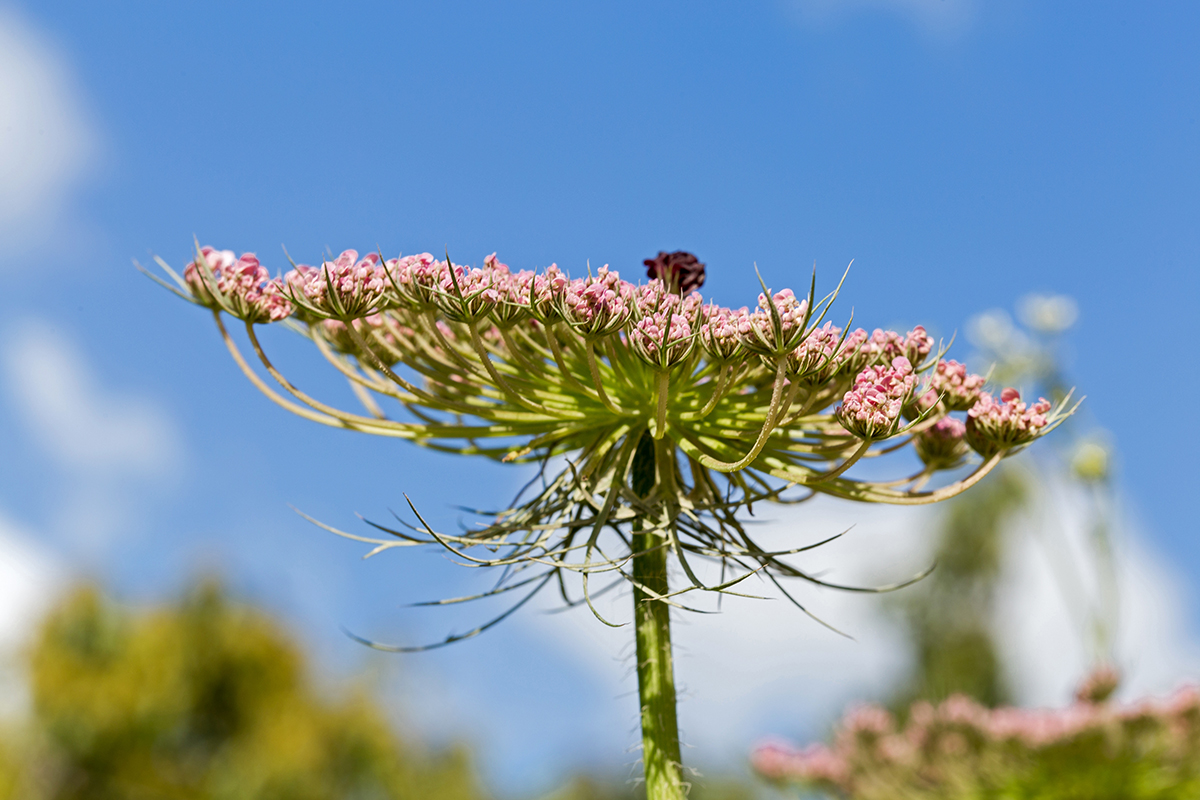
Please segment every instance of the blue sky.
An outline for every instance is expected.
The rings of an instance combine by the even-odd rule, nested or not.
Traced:
[[[1200,6],[1184,2],[1145,4],[946,0],[794,0],[759,3],[256,3],[40,3],[0,5],[4,35],[21,45],[5,59],[0,112],[8,117],[0,194],[0,326],[9,356],[0,399],[0,509],[60,562],[107,580],[127,597],[160,597],[203,568],[222,569],[237,586],[286,614],[329,664],[346,666],[364,659],[338,625],[388,639],[434,638],[471,618],[398,609],[401,603],[469,589],[475,579],[430,552],[360,564],[357,550],[305,524],[287,506],[351,528],[355,512],[382,517],[408,493],[441,525],[457,522],[451,503],[501,503],[522,480],[513,472],[315,427],[272,407],[236,374],[204,314],[177,301],[134,272],[130,259],[185,261],[193,238],[284,265],[280,244],[304,261],[325,250],[441,251],[470,264],[495,251],[513,267],[602,264],[637,274],[641,260],[661,249],[691,249],[709,264],[708,295],[737,306],[755,296],[754,263],[772,287],[803,284],[814,260],[827,283],[854,259],[843,302],[866,327],[922,324],[947,335],[987,308],[1009,308],[1030,291],[1073,294],[1082,312],[1069,346],[1070,371],[1087,397],[1088,421],[1110,430],[1120,450],[1120,488],[1151,543],[1189,584],[1200,576],[1200,539],[1192,508],[1200,434],[1191,418],[1197,389],[1194,339],[1200,247]],[[527,621],[452,650],[392,666],[458,706],[428,713],[450,731],[473,730],[490,777],[506,788],[544,787],[571,764],[626,764],[632,756],[591,752],[593,728],[633,723],[629,686],[590,676]],[[298,382],[337,399],[346,391],[282,331],[268,338]],[[505,677],[484,687],[475,679],[484,669]]]

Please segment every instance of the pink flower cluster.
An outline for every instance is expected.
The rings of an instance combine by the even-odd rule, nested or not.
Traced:
[[[787,357],[787,364],[790,375],[797,379],[812,377],[822,381],[832,375],[832,368],[836,369],[835,357],[841,342],[841,329],[827,321],[823,326],[813,329]]]
[[[440,292],[435,295],[436,304],[447,319],[459,322],[472,322],[489,315],[500,302],[502,296],[508,292],[497,283],[507,283],[508,274],[506,265],[502,274],[487,265],[481,269],[454,265],[443,273],[439,286]]]
[[[254,323],[274,322],[288,317],[292,312],[292,306],[277,279],[272,279],[253,253],[246,253],[235,259],[233,251],[218,251],[210,247],[203,247],[199,257],[185,268],[184,280],[198,303],[210,308],[223,308],[242,320]]]
[[[531,294],[535,273],[529,270],[521,270],[513,274],[507,265],[499,262],[494,253],[485,259],[484,266],[492,271],[492,278],[496,291],[496,303],[492,310],[492,316],[498,325],[508,327],[530,317]]]
[[[906,334],[902,335],[894,331],[877,329],[865,340],[862,350],[868,355],[869,363],[880,364],[890,364],[895,357],[903,356],[915,367],[919,367],[932,350],[935,341],[927,333],[923,326],[917,326]]]
[[[320,318],[353,319],[375,313],[385,306],[385,291],[388,285],[387,272],[378,254],[372,253],[359,260],[357,250],[344,250],[333,262],[324,261],[319,269],[300,264],[285,276],[288,294],[294,303],[309,313]]]
[[[634,322],[629,331],[629,341],[634,352],[647,362],[661,369],[668,369],[686,358],[692,351],[696,338],[693,334],[693,324],[697,319],[702,306],[701,296],[695,291],[683,297],[670,291],[661,279],[653,279],[647,285],[633,288],[629,294],[633,298]]]
[[[725,363],[741,358],[744,354],[738,323],[742,317],[748,316],[748,309],[744,307],[736,311],[711,304],[703,307],[703,321],[700,327],[700,341],[704,350],[714,362]]]
[[[388,260],[386,264],[391,282],[400,299],[416,309],[429,309],[435,306],[443,278],[448,268],[447,262],[438,260],[429,252]]]
[[[936,706],[923,701],[912,705],[903,729],[889,712],[876,706],[861,707],[849,713],[836,730],[832,746],[815,744],[800,748],[776,741],[758,746],[751,757],[754,768],[768,780],[836,791],[839,795],[858,798],[977,796],[1059,796],[1053,792],[1038,794],[1035,783],[1049,779],[1072,787],[1071,769],[1094,769],[1098,760],[1106,762],[1111,770],[1124,759],[1130,769],[1146,766],[1154,773],[1169,764],[1195,775],[1200,753],[1194,746],[1200,733],[1200,690],[1187,686],[1164,700],[1147,699],[1124,707],[1086,699],[1061,709],[987,708],[964,696],[954,696]],[[987,789],[1004,787],[1001,795]]]
[[[914,450],[923,463],[935,469],[944,469],[955,465],[969,452],[965,439],[966,427],[962,421],[954,417],[947,416],[940,419],[933,425],[914,436]]]
[[[603,336],[614,332],[622,327],[630,317],[631,311],[628,301],[633,285],[620,280],[618,271],[610,271],[606,264],[599,269],[596,276],[572,280],[568,283],[560,303],[560,309],[563,319],[577,331],[586,336]]]
[[[1005,388],[998,403],[989,393],[982,392],[977,401],[968,412],[966,427],[966,436],[968,444],[981,455],[988,457],[1000,451],[1032,441],[1048,423],[1047,414],[1050,410],[1051,404],[1042,397],[1030,406],[1022,401],[1017,389]]]
[[[980,375],[968,373],[965,365],[953,360],[940,360],[929,378],[930,389],[941,398],[947,409],[951,411],[965,411],[971,408],[979,398],[986,380]]]
[[[743,344],[748,351],[771,356],[783,354],[795,347],[804,333],[804,324],[808,309],[808,301],[797,299],[791,289],[783,289],[769,298],[760,292],[757,309],[749,313],[740,313],[738,317],[738,330]]]
[[[674,313],[668,310],[654,312],[638,320],[630,330],[629,339],[634,351],[647,362],[662,369],[666,369],[680,362],[690,354],[695,342],[688,319],[684,314]]]
[[[566,292],[569,281],[566,275],[554,263],[540,274],[534,276],[530,285],[530,310],[535,319],[548,324],[562,319],[561,304]]]
[[[853,386],[845,395],[835,414],[840,424],[848,431],[861,438],[875,440],[885,438],[895,433],[904,407],[913,392],[916,382],[910,362],[903,356],[896,356],[889,367],[880,366],[864,368],[856,378]]]

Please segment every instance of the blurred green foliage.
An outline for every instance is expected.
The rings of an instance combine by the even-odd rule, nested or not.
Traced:
[[[938,701],[962,693],[992,707],[1010,700],[992,630],[996,607],[995,593],[1004,549],[1004,527],[1012,514],[1022,509],[1028,494],[1024,476],[1016,468],[1001,468],[973,491],[947,503],[940,520],[935,556],[937,567],[931,576],[896,599],[897,607],[909,632],[917,664],[911,679],[901,687],[889,705],[901,715],[916,700]]]
[[[104,598],[94,586],[79,587],[46,619],[27,656],[33,714],[21,724],[0,730],[0,800],[486,800],[464,748],[456,746],[435,754],[398,735],[365,684],[338,698],[319,691],[308,672],[302,652],[279,623],[252,606],[232,601],[214,580],[198,584],[176,604],[141,610],[128,609]],[[543,800],[636,800],[644,796],[640,782],[579,777]],[[748,800],[755,795],[744,782],[698,780],[689,800]]]
[[[33,715],[27,726],[0,739],[0,798],[15,800],[239,800],[474,800],[482,796],[462,748],[428,756],[398,737],[362,690],[332,702],[316,692],[300,653],[276,622],[250,607],[230,602],[214,582],[199,585],[179,605],[134,614],[104,599],[94,587],[77,590],[45,623],[29,657]]]

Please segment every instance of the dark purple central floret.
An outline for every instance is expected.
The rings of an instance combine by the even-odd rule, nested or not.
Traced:
[[[686,294],[701,287],[705,280],[705,266],[694,254],[684,251],[666,252],[661,250],[655,258],[644,260],[649,279],[660,279],[673,291],[681,291]]]

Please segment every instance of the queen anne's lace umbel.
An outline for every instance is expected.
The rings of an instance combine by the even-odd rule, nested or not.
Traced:
[[[557,266],[515,272],[493,254],[471,267],[423,253],[392,258],[348,250],[316,267],[300,265],[273,279],[255,257],[204,247],[171,288],[213,312],[222,333],[248,375],[273,401],[315,422],[507,462],[570,463],[540,491],[495,516],[489,524],[452,535],[419,528],[403,540],[436,542],[466,555],[485,545],[492,555],[468,556],[477,563],[542,569],[545,576],[619,571],[634,519],[673,536],[671,551],[679,560],[722,560],[733,575],[751,575],[751,563],[765,576],[823,581],[755,544],[736,513],[753,502],[778,499],[785,489],[804,498],[827,494],[856,501],[914,505],[946,500],[977,482],[1004,457],[1054,428],[1065,414],[1041,400],[1029,406],[1010,388],[996,401],[962,363],[945,360],[921,325],[907,331],[844,329],[828,317],[837,292],[817,297],[815,279],[806,296],[763,286],[754,308],[729,309],[701,298],[704,264],[679,252],[649,260],[651,281],[635,286],[607,266],[573,279]],[[364,412],[341,409],[310,396],[278,372],[256,337],[257,325],[283,321],[305,335],[354,388]],[[853,476],[855,462],[900,451],[910,443],[926,469],[904,481],[873,481]],[[251,370],[222,322],[222,311],[243,321],[255,354],[278,388]],[[726,587],[706,585],[685,568],[692,591],[724,591]],[[967,470],[940,481],[939,471]]]
[[[648,262],[650,283],[637,287],[606,266],[573,279],[557,266],[515,273],[493,253],[479,266],[460,265],[427,253],[391,258],[348,250],[317,267],[297,265],[282,278],[272,278],[254,256],[198,247],[193,263],[175,278],[174,292],[210,310],[227,346],[246,375],[268,398],[294,413],[320,424],[409,441],[441,451],[541,466],[534,479],[507,508],[487,515],[484,524],[454,532],[435,532],[410,502],[411,520],[376,527],[394,539],[342,534],[381,550],[425,544],[443,546],[470,564],[503,569],[496,588],[463,601],[522,591],[512,609],[475,629],[432,646],[448,644],[488,630],[553,580],[568,605],[592,604],[591,578],[629,580],[633,586],[647,795],[675,800],[684,798],[671,666],[668,605],[691,609],[696,597],[729,592],[745,579],[798,579],[840,589],[797,563],[798,554],[823,542],[779,550],[761,547],[739,513],[764,500],[799,502],[824,494],[861,502],[919,505],[954,497],[984,477],[1004,457],[1052,429],[1065,415],[1042,401],[1028,408],[1011,389],[997,402],[955,362],[940,362],[932,339],[920,325],[907,332],[846,330],[827,318],[840,288],[818,298],[815,275],[806,296],[762,286],[755,309],[732,310],[701,299],[704,264],[687,252],[663,253]],[[277,370],[257,337],[257,325],[280,321],[304,336],[350,385],[363,411],[341,409],[307,394]],[[925,467],[914,476],[888,481],[869,480],[852,472],[859,459],[887,457],[911,444]],[[254,354],[275,385],[252,369],[224,323],[223,312],[241,320]],[[839,780],[838,761],[816,752],[807,761],[814,773]],[[693,564],[718,561],[719,582],[703,579]],[[686,583],[670,586],[667,557],[677,561]],[[964,440],[980,455],[973,464]],[[966,421],[952,416],[969,407]]]

